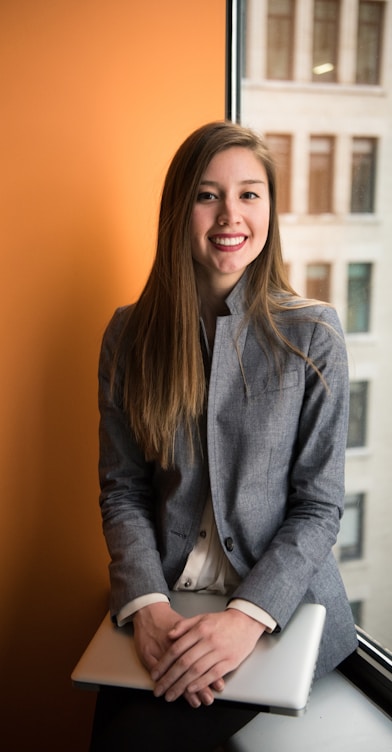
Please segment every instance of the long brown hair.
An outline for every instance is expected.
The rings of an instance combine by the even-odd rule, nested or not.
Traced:
[[[276,205],[276,180],[273,160],[263,140],[250,129],[229,122],[219,121],[202,126],[190,135],[178,149],[168,169],[161,200],[155,261],[144,289],[136,305],[131,308],[118,343],[113,364],[112,385],[121,371],[123,404],[136,439],[142,448],[147,460],[156,460],[166,469],[173,461],[175,435],[180,423],[184,426],[191,448],[194,428],[204,408],[206,395],[205,377],[200,342],[199,306],[190,241],[190,222],[200,182],[211,160],[217,153],[234,146],[249,148],[263,164],[268,178],[270,205],[269,231],[263,251],[248,267],[246,293],[248,316],[267,337],[273,350],[285,347],[297,351],[282,335],[276,322],[276,313],[288,307],[305,307],[310,301],[301,301],[287,281],[282,256]]]

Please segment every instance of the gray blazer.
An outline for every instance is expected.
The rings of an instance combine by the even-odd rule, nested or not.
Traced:
[[[320,676],[333,668],[357,647],[356,634],[348,601],[332,551],[343,510],[345,453],[348,413],[348,379],[346,350],[336,311],[323,305],[280,313],[280,326],[289,339],[314,362],[326,381],[326,386],[311,366],[295,354],[286,354],[281,370],[259,343],[251,324],[241,328],[244,319],[243,286],[240,282],[226,300],[230,314],[218,319],[209,379],[208,405],[200,425],[201,443],[195,442],[195,457],[191,463],[182,429],[176,437],[175,468],[164,472],[156,463],[147,463],[132,435],[120,404],[110,395],[109,378],[113,349],[128,309],[117,310],[103,338],[99,369],[101,511],[104,531],[110,556],[111,602],[112,616],[130,600],[152,591],[169,594],[197,540],[204,504],[210,487],[219,538],[229,560],[243,580],[232,596],[249,600],[269,612],[282,630],[300,602],[317,602],[326,605],[327,616],[316,676]]]

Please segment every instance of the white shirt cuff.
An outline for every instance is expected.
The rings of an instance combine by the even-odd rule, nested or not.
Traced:
[[[232,608],[242,612],[264,625],[267,633],[272,633],[278,624],[270,615],[270,614],[254,604],[246,600],[237,598],[230,601],[226,608],[228,609]]]
[[[116,617],[117,624],[120,628],[132,620],[133,615],[139,610],[144,607],[151,604],[161,602],[169,603],[169,600],[167,596],[161,593],[151,593],[136,598],[129,602],[121,608]]]

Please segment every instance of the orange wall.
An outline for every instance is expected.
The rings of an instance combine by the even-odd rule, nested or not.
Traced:
[[[0,10],[0,141],[1,147],[0,208],[1,265],[1,477],[0,572],[1,590],[1,702],[4,719],[0,729],[1,744],[7,751],[37,748],[44,752],[86,751],[95,695],[72,688],[68,676],[107,608],[107,558],[98,511],[96,373],[99,346],[103,329],[115,306],[133,300],[140,290],[152,260],[158,200],[166,167],[177,145],[191,130],[207,120],[224,117],[225,0],[150,0],[143,3],[127,0],[2,0]]]

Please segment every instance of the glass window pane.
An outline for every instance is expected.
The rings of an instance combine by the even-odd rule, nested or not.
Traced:
[[[306,295],[308,298],[312,298],[327,302],[330,300],[330,264],[323,264],[308,264],[306,270]]]
[[[353,333],[368,332],[370,327],[371,278],[372,265],[368,263],[350,263],[348,267],[347,324],[346,329],[348,333]]]
[[[309,214],[332,213],[332,193],[333,171],[333,139],[329,137],[319,137],[313,136],[310,142],[309,177]]]
[[[364,498],[362,494],[355,494],[351,495],[347,495],[345,501],[345,511],[341,522],[341,526],[337,541],[340,561],[352,559],[361,558],[362,554],[362,542],[363,534],[362,527]]]
[[[351,601],[350,604],[351,609],[355,623],[355,624],[360,626],[363,622],[362,619],[363,605],[361,601]]]
[[[309,0],[295,0],[292,24],[280,38],[286,40],[287,49],[282,51],[279,40],[268,39],[268,16],[274,7],[283,9],[279,2],[248,0],[247,29],[254,29],[255,20],[264,30],[265,48],[250,53],[251,58],[266,59],[275,55],[275,69],[284,62],[285,72],[280,71],[282,80],[264,82],[255,67],[253,80],[248,78],[243,87],[241,120],[260,132],[275,135],[281,128],[291,140],[290,177],[290,214],[280,215],[285,265],[290,273],[290,281],[299,294],[319,298],[327,298],[320,290],[324,265],[330,265],[329,302],[336,307],[348,334],[348,345],[351,385],[350,418],[346,464],[346,488],[364,494],[362,525],[363,547],[367,560],[342,560],[341,571],[357,623],[383,645],[392,650],[392,601],[391,580],[384,575],[391,570],[392,508],[389,495],[392,484],[391,400],[392,366],[392,252],[391,248],[392,226],[392,82],[385,65],[383,45],[392,38],[392,8],[378,0],[342,0],[334,6]],[[321,74],[313,72],[315,51],[326,50],[334,54],[330,30],[332,22],[336,31],[335,40],[336,85],[320,87]],[[358,522],[355,511],[349,510],[343,525],[346,553],[355,545],[353,533]],[[316,20],[320,25],[313,50],[313,30]],[[298,33],[293,37],[294,14]],[[273,50],[275,42],[279,45],[279,54]]]
[[[266,140],[275,160],[277,176],[277,207],[279,213],[286,213],[290,212],[290,201],[291,169],[291,136],[269,133],[265,135]]]
[[[357,43],[357,69],[356,82],[364,84],[375,85],[379,83],[380,75],[381,39],[384,3],[380,2],[367,2],[359,2],[358,32]]]
[[[368,383],[364,381],[352,382],[350,386],[350,399],[349,422],[347,448],[362,447],[366,446],[367,407]]]
[[[294,24],[293,18],[294,6],[293,0],[269,0],[268,5],[267,50],[267,79],[275,79],[288,80],[292,78],[292,48]]]
[[[352,177],[351,200],[351,213],[372,213],[374,210],[374,196],[376,161],[376,140],[367,138],[354,138],[352,142],[353,146],[352,151]]]
[[[338,0],[315,0],[314,7],[313,50],[313,61],[312,70],[313,80],[319,82],[334,82],[337,78],[337,58],[338,42],[339,20],[339,4]]]

